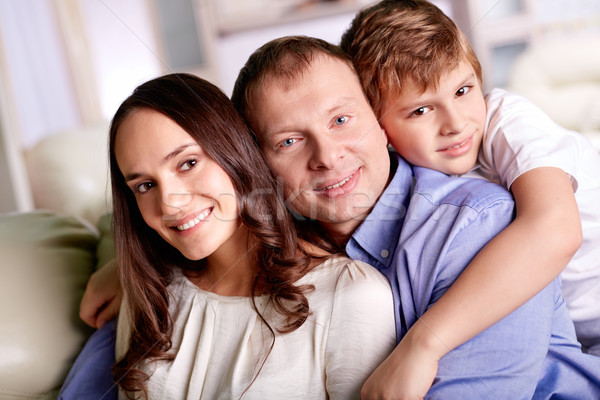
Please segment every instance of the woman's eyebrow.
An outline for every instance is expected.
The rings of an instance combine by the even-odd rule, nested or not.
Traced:
[[[199,145],[194,142],[192,143],[187,143],[179,146],[165,156],[162,161],[161,165],[166,163],[190,147],[197,146]],[[129,182],[138,178],[143,175],[142,173],[135,172],[128,174],[124,177],[126,182]]]

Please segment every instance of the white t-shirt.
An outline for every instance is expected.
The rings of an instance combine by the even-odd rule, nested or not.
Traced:
[[[487,179],[509,188],[517,177],[532,169],[540,167],[558,167],[568,174],[572,183],[582,222],[583,236],[583,244],[562,274],[564,295],[572,318],[578,329],[578,337],[582,338],[589,337],[599,343],[600,337],[600,156],[597,151],[584,136],[561,127],[536,106],[521,96],[499,89],[494,89],[486,96],[487,114],[487,123],[478,160],[479,164],[472,172],[478,173]]]
[[[295,331],[285,334],[276,333],[274,345],[255,381],[251,384],[272,341],[272,335],[252,306],[251,298],[222,296],[199,289],[179,271],[168,288],[172,298],[169,308],[174,321],[171,352],[176,354],[173,362],[160,361],[146,364],[143,371],[152,375],[147,385],[150,399],[238,399],[244,393],[243,399],[360,399],[360,388],[368,376],[394,348],[396,341],[392,294],[387,279],[369,265],[343,257],[334,257],[316,267],[300,280],[298,284],[314,284],[315,290],[307,295],[311,312],[307,321]],[[127,312],[120,312],[116,348],[118,360],[125,353],[128,346],[128,323]],[[268,296],[258,296],[256,300],[258,308],[263,311],[271,325],[277,317],[267,303]],[[124,399],[124,393],[120,392],[119,398]]]

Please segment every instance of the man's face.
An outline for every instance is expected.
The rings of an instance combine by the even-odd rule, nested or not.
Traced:
[[[355,72],[342,61],[321,55],[316,57],[309,68],[292,81],[272,80],[253,93],[253,101],[248,112],[252,126],[258,136],[268,163],[275,176],[282,180],[287,203],[300,215],[318,220],[334,235],[348,237],[367,215],[383,191],[388,181],[390,164],[386,137],[363,93]]]

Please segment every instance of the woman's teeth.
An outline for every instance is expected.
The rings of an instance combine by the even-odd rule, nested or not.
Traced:
[[[177,226],[177,229],[180,231],[186,230],[191,228],[207,217],[210,213],[210,209],[208,209],[199,215],[195,218],[181,225]]]

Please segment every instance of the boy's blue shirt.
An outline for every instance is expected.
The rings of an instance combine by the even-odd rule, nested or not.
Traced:
[[[391,154],[397,159],[398,167],[390,183],[369,215],[355,232],[345,248],[351,258],[365,261],[380,270],[390,281],[395,301],[397,335],[400,340],[424,312],[444,294],[481,248],[513,220],[514,203],[510,193],[500,186],[481,179],[452,177],[436,171],[411,166],[395,154]],[[427,398],[434,399],[545,399],[561,395],[568,399],[600,399],[600,358],[581,353],[570,318],[560,291],[560,282],[558,278],[526,304],[473,339],[453,350],[440,360],[437,376]]]

